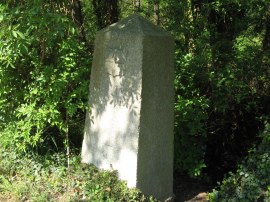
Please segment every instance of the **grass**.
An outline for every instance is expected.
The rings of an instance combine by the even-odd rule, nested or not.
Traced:
[[[18,154],[12,151],[0,149],[0,201],[31,201],[35,202],[56,201],[62,202],[71,201],[109,201],[148,201],[152,202],[157,201],[152,197],[147,197],[140,192],[140,190],[127,188],[126,183],[117,179],[117,171],[104,171],[100,172],[95,166],[80,163],[80,158],[77,154],[70,157],[70,165],[68,169],[66,156],[62,153],[57,153],[45,155],[27,154]]]

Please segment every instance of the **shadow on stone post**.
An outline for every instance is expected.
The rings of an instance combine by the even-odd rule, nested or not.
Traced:
[[[174,105],[174,40],[169,34],[136,14],[129,17],[98,32],[96,38],[90,85],[89,104],[91,110],[87,112],[82,153],[82,161],[86,163],[92,163],[101,169],[114,169],[118,171],[119,178],[127,181],[128,187],[137,187],[147,195],[152,195],[161,200],[165,200],[173,195],[173,135],[174,117],[173,113]]]

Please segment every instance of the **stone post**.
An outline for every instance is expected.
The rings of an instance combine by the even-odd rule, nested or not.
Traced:
[[[87,112],[82,150],[82,162],[91,163],[102,169],[118,169],[119,178],[127,181],[128,187],[137,187],[145,194],[152,195],[161,200],[165,200],[173,195],[173,137],[174,117],[173,113],[174,105],[174,40],[169,34],[137,14],[133,15],[98,32],[96,38],[90,85],[89,102],[90,111]]]

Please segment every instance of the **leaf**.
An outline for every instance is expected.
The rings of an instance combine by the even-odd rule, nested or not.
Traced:
[[[14,69],[16,68],[13,63],[8,60],[7,63],[6,67],[10,67]]]
[[[75,28],[73,26],[71,29],[71,33],[74,34],[75,32]]]
[[[12,35],[16,38],[17,38],[17,32],[16,31],[12,31]]]
[[[18,31],[17,30],[17,34],[21,37],[19,38],[25,39],[25,38],[24,34]]]

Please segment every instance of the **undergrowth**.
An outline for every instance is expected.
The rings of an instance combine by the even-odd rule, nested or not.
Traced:
[[[13,201],[98,201],[148,201],[153,202],[158,201],[151,197],[147,197],[140,192],[140,190],[127,188],[126,183],[117,179],[117,171],[104,171],[100,172],[97,168],[92,165],[82,164],[78,155],[73,155],[70,159],[70,166],[67,167],[66,155],[62,153],[58,153],[42,156],[34,154],[22,155],[16,153],[12,151],[0,149],[0,200]]]
[[[265,131],[261,134],[262,140],[261,144],[256,148],[252,149],[249,154],[243,162],[238,166],[238,170],[234,173],[229,173],[229,176],[224,178],[217,188],[212,191],[209,196],[211,202],[269,202],[270,200],[270,143],[270,127],[267,123]]]

